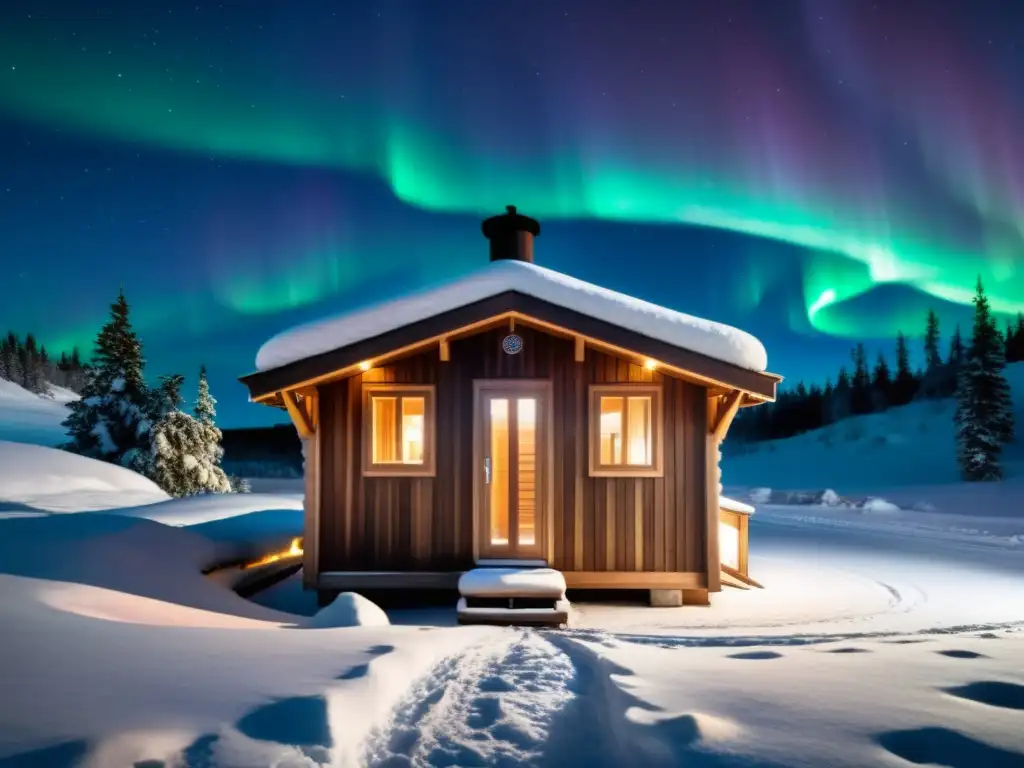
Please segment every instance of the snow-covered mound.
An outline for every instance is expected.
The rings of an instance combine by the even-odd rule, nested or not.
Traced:
[[[509,260],[494,261],[472,273],[440,286],[297,327],[277,335],[265,343],[257,354],[256,365],[259,370],[267,370],[351,344],[508,291],[514,291],[600,319],[612,319],[617,325],[676,346],[686,348],[749,370],[764,371],[767,365],[767,354],[761,342],[749,333],[723,324],[685,314],[616,292],[531,263]]]
[[[126,516],[88,513],[0,520],[0,626],[4,627],[0,665],[0,764],[15,766],[115,766],[143,764],[192,765],[363,765],[361,744],[374,726],[385,721],[411,681],[426,674],[441,659],[489,636],[487,630],[419,632],[416,628],[372,627],[302,631],[308,620],[265,608],[243,599],[199,571],[215,556],[215,543],[190,530]],[[365,625],[371,612],[362,605],[357,609]]]
[[[167,500],[169,496],[150,480],[130,470],[53,448],[30,444],[0,441],[0,515],[40,512],[75,512],[144,505]]]
[[[951,399],[919,401],[878,413],[848,418],[823,428],[789,438],[740,446],[734,440],[724,442],[723,481],[727,486],[762,486],[787,489],[807,489],[836,488],[840,493],[879,490],[891,487],[958,483],[961,479],[957,464],[953,418],[956,403]],[[1024,478],[1024,363],[1016,363],[1006,367],[1006,375],[1011,387],[1017,431],[1016,440],[1004,448],[1002,463],[1006,478]]]
[[[69,413],[66,404],[79,396],[69,390],[53,386],[53,399],[41,397],[5,379],[0,379],[0,440],[51,446],[59,445],[67,440],[65,428],[60,425]]]
[[[373,602],[358,594],[350,592],[340,593],[329,605],[321,609],[305,625],[311,628],[333,628],[367,626],[389,626],[390,622],[385,612]]]

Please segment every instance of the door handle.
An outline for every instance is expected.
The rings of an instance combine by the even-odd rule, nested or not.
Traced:
[[[491,480],[491,462],[490,457],[485,457],[484,462],[485,484],[490,484]]]

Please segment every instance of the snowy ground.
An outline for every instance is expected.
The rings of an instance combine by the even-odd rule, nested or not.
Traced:
[[[759,505],[751,525],[751,571],[766,590],[726,590],[707,608],[653,609],[634,605],[580,604],[568,632],[452,627],[453,608],[393,612],[393,626],[341,627],[309,616],[316,608],[294,578],[247,602],[201,571],[217,562],[268,547],[301,530],[300,499],[295,492],[141,502],[142,479],[46,448],[3,452],[23,463],[0,480],[0,582],[0,767],[213,766],[442,766],[457,765],[616,766],[1022,766],[1024,757],[1024,516],[970,507],[966,494],[949,509],[908,510]]]

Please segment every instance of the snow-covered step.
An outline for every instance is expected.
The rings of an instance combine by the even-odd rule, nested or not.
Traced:
[[[565,597],[566,585],[564,577],[559,571],[549,568],[482,567],[468,571],[461,576],[459,582],[460,597],[457,608],[459,623],[481,623],[559,625],[568,623],[569,604]]]

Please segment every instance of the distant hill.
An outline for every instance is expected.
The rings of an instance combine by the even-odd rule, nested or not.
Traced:
[[[729,440],[723,444],[722,479],[726,486],[760,486],[795,490],[833,488],[844,493],[901,486],[959,483],[960,474],[957,466],[953,417],[956,402],[951,399],[918,401],[882,412],[848,418],[823,428],[781,440],[745,444]],[[1004,448],[1003,467],[1007,479],[1024,477],[1024,362],[1007,365],[1006,375],[1011,387],[1017,431],[1016,441]]]

